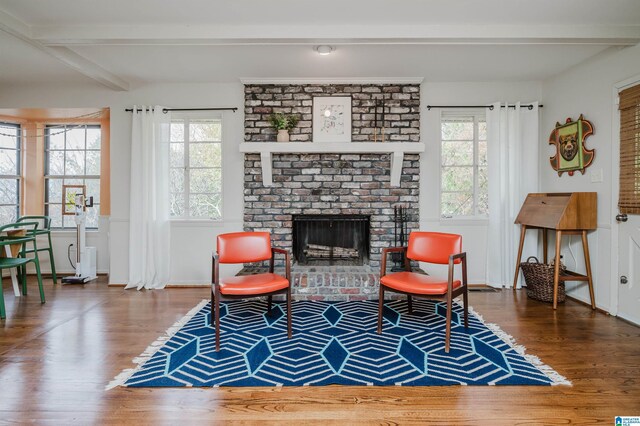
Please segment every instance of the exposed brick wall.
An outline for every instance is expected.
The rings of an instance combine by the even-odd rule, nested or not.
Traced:
[[[408,230],[418,229],[419,177],[419,154],[405,154],[400,187],[394,188],[390,186],[390,154],[273,154],[273,186],[265,187],[262,183],[260,154],[245,154],[244,225],[245,231],[264,230],[271,232],[275,246],[292,249],[292,214],[362,214],[371,216],[370,266],[379,266],[382,248],[392,246],[394,239],[393,206],[401,204],[410,208]]]
[[[385,100],[385,141],[418,142],[420,137],[420,86],[416,84],[392,84],[374,85],[366,84],[364,85],[245,85],[245,141],[252,142],[275,141],[277,133],[268,122],[268,116],[272,113],[298,114],[301,119],[297,127],[290,131],[290,141],[308,142],[312,140],[312,116],[313,96],[352,96],[352,141],[373,141],[374,113],[375,100]],[[378,108],[378,123],[380,127],[382,108]]]

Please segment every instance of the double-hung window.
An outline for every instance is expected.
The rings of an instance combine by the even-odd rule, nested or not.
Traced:
[[[441,218],[486,217],[488,213],[487,160],[486,121],[484,111],[473,112],[443,111],[441,118]]]
[[[101,130],[99,125],[83,125],[66,124],[62,125],[48,125],[45,129],[45,215],[52,217],[52,228],[76,228],[74,216],[62,216],[62,185],[86,185],[86,197],[93,196],[94,206],[87,209],[86,222],[86,229],[98,228],[98,220],[100,213],[100,176],[101,154]]]
[[[170,153],[170,214],[173,219],[199,219],[222,220],[222,150],[223,122],[221,116],[192,115],[174,115],[171,124]]]
[[[21,129],[20,125],[0,122],[0,224],[4,224],[14,222],[19,217],[20,207],[20,190],[21,168],[20,156],[21,142]]]

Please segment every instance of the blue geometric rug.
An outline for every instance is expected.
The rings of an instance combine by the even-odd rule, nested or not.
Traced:
[[[233,301],[221,305],[221,351],[215,352],[214,331],[211,325],[210,303],[203,301],[136,360],[138,367],[123,371],[107,388],[120,385],[130,387],[294,386],[315,385],[436,386],[449,385],[540,385],[571,384],[567,380],[534,356],[528,355],[495,325],[487,324],[470,308],[468,330],[463,327],[463,312],[461,306],[454,304],[450,354],[444,351],[446,307],[442,302],[414,299],[414,312],[409,316],[405,299],[385,303],[383,334],[377,335],[377,301],[322,302],[318,301],[293,301],[293,338],[287,340],[285,305],[274,304],[272,315],[267,315],[265,301],[253,299],[248,301]]]

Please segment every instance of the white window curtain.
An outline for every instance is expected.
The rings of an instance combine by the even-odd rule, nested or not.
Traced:
[[[493,109],[487,111],[487,136],[489,216],[489,222],[487,242],[487,253],[486,284],[493,287],[512,287],[520,233],[519,225],[513,223],[527,194],[539,191],[539,110],[537,102],[533,102],[531,111],[527,107],[521,108],[520,103],[510,104],[493,103]],[[537,233],[529,230],[525,243],[523,257],[537,254]],[[520,278],[517,287],[522,286]]]
[[[163,106],[133,106],[132,117],[131,166],[129,260],[129,281],[126,288],[149,289],[161,289],[168,283],[170,262],[169,182],[169,165],[170,114],[162,112]]]

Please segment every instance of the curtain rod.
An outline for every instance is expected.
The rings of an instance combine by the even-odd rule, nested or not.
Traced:
[[[166,114],[167,112],[174,111],[231,111],[236,112],[238,108],[236,107],[223,107],[219,108],[162,108],[162,112]],[[129,108],[124,110],[127,112],[133,112],[133,108]],[[136,112],[142,112],[142,109],[137,109]]]
[[[467,105],[463,106],[457,105],[427,105],[427,110],[431,110],[433,108],[487,108],[491,110],[495,109],[493,105]],[[530,104],[528,105],[522,105],[520,106],[529,110],[532,110],[534,106]],[[508,108],[515,108],[515,105],[509,105]],[[537,106],[541,109],[544,105],[541,104]],[[505,105],[501,105],[501,108],[506,107]]]

